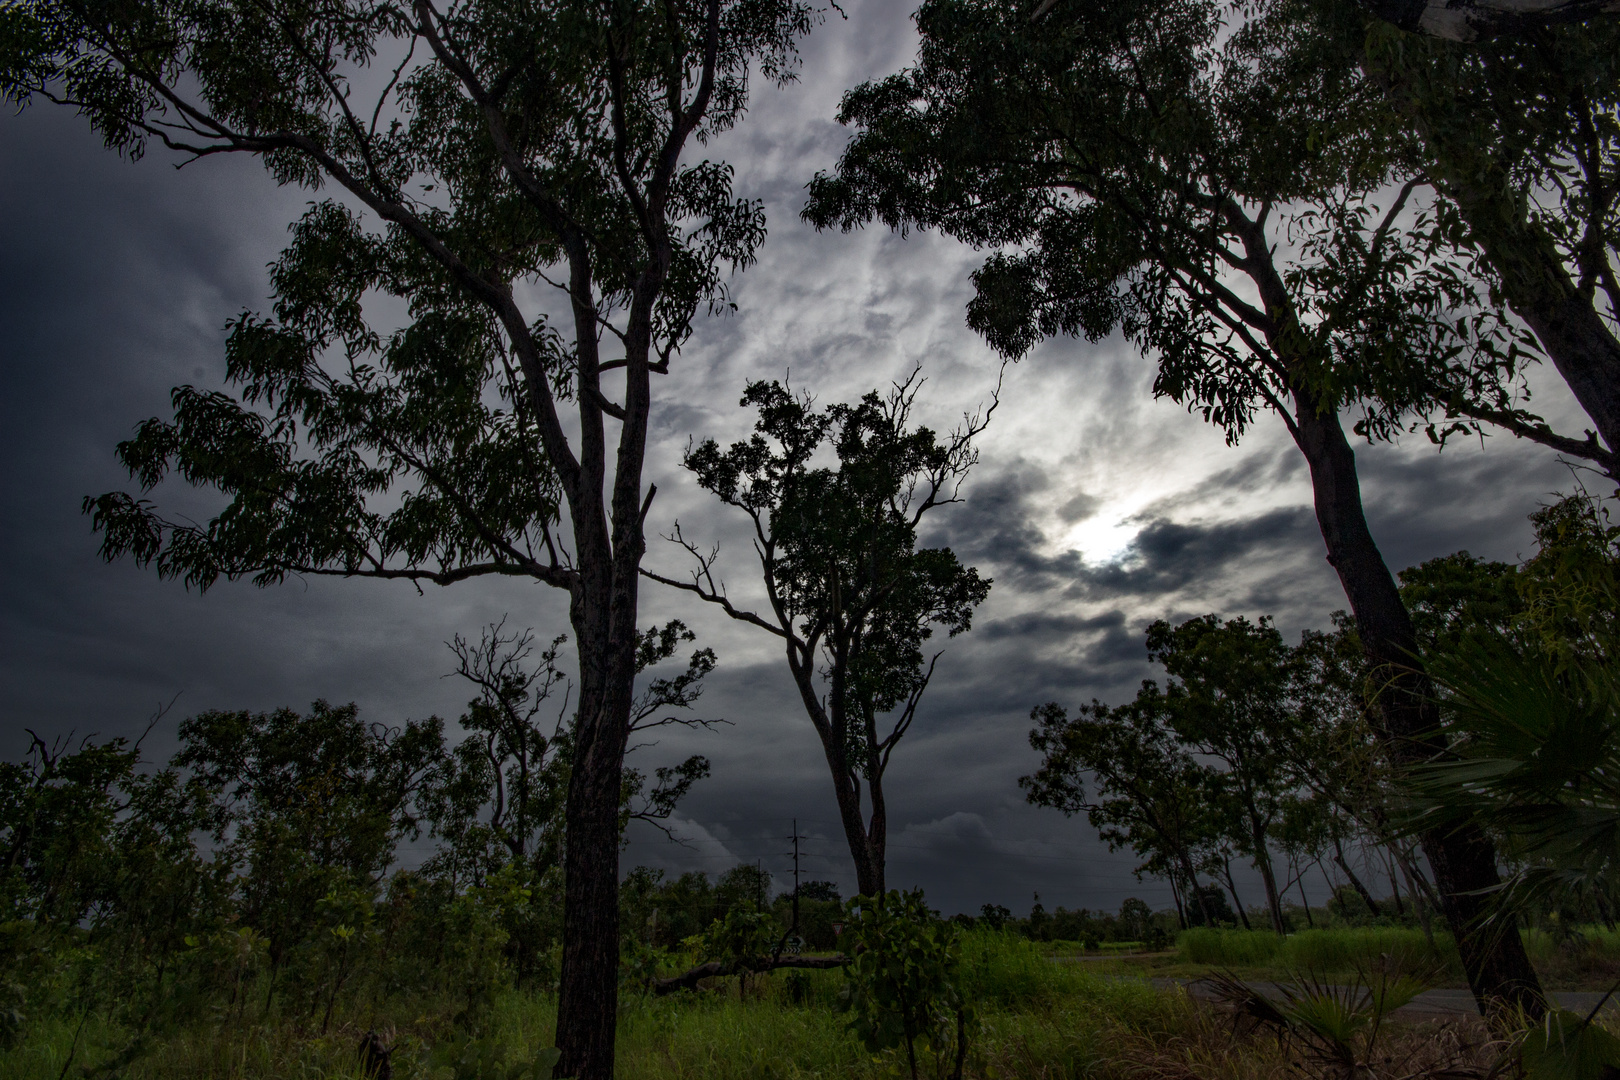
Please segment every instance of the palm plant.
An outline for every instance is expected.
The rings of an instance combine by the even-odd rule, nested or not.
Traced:
[[[1423,821],[1473,819],[1504,838],[1520,870],[1501,890],[1498,913],[1521,912],[1530,902],[1554,898],[1578,901],[1607,921],[1614,917],[1607,880],[1620,858],[1620,527],[1612,526],[1601,503],[1581,492],[1533,514],[1539,550],[1516,574],[1517,591],[1525,603],[1519,616],[1502,625],[1475,625],[1426,659],[1441,694],[1449,754],[1413,770],[1409,778],[1416,811]]]
[[[1577,656],[1561,663],[1558,656],[1499,635],[1469,638],[1433,669],[1443,697],[1453,755],[1414,770],[1411,787],[1419,814],[1454,819],[1469,816],[1507,840],[1507,851],[1521,867],[1504,885],[1498,912],[1520,912],[1531,902],[1555,897],[1585,901],[1607,921],[1613,917],[1608,881],[1620,860],[1620,685],[1614,667],[1591,656]]]

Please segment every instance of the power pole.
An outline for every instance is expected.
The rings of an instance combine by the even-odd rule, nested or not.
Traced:
[[[793,844],[792,856],[793,860],[794,888],[792,899],[792,934],[797,937],[799,933],[799,907],[800,859],[799,842],[801,838],[797,831],[797,823],[795,818],[793,824],[793,833],[790,838]]]

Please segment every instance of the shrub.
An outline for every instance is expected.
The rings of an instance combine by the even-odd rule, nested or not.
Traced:
[[[968,1009],[959,983],[960,945],[956,928],[936,917],[926,906],[920,889],[905,893],[894,891],[874,897],[857,897],[847,904],[849,947],[853,957],[849,967],[848,1004],[852,1014],[849,1026],[873,1054],[903,1048],[912,1080],[918,1079],[917,1045],[920,1040],[931,1052],[937,1066],[953,1059],[952,1078],[961,1079],[967,1049]]]

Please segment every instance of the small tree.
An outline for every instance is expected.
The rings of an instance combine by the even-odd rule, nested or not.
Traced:
[[[459,722],[469,736],[450,751],[423,798],[425,813],[442,845],[423,870],[446,877],[456,887],[482,887],[486,876],[501,866],[517,863],[531,881],[557,862],[563,839],[562,807],[568,772],[566,694],[548,733],[541,728],[542,710],[566,680],[556,665],[564,637],[558,636],[534,658],[533,632],[509,633],[503,621],[487,628],[476,646],[457,635],[451,646],[457,658],[456,673],[479,687],[478,697],[470,701]]]
[[[932,1051],[938,1065],[948,1064],[951,1080],[961,1080],[967,1052],[969,1015],[958,977],[960,950],[955,926],[937,918],[925,904],[920,890],[857,897],[848,903],[844,945],[851,958],[845,998],[851,1010],[850,1027],[872,1053],[903,1048],[912,1080],[919,1078],[917,1047],[919,1040]]]
[[[565,637],[559,636],[536,656],[532,631],[506,631],[504,621],[486,627],[477,645],[457,636],[450,646],[458,661],[455,673],[479,689],[458,722],[468,737],[439,756],[418,797],[423,817],[441,843],[422,871],[447,881],[453,889],[484,888],[490,875],[505,874],[507,889],[518,888],[526,903],[502,909],[509,920],[507,946],[521,979],[535,968],[539,946],[535,931],[549,921],[531,907],[548,903],[549,879],[560,867],[565,838],[564,807],[574,753],[573,717],[569,712],[570,688],[556,664]],[[700,754],[675,765],[655,768],[651,781],[640,769],[626,768],[622,780],[620,824],[639,819],[661,828],[694,782],[708,775],[710,763]],[[707,726],[713,722],[685,715],[701,694],[703,678],[716,666],[712,649],[696,649],[680,674],[646,679],[632,710],[632,732],[671,723]],[[679,621],[642,632],[636,670],[642,674],[668,660],[695,636]],[[561,691],[562,700],[547,731],[542,728],[550,699]]]
[[[916,371],[884,399],[871,392],[857,404],[816,409],[810,399],[774,382],[751,382],[741,402],[760,411],[753,438],[724,450],[708,439],[687,454],[686,463],[702,487],[749,516],[770,610],[765,616],[735,607],[714,575],[718,551],[703,552],[678,530],[671,537],[698,561],[689,580],[647,575],[720,607],[730,616],[781,638],[800,700],[823,746],[843,827],[863,895],[883,893],[887,815],[883,779],[893,751],[910,729],[941,654],[923,651],[937,625],[952,637],[969,629],[972,613],[991,586],[947,548],[918,549],[917,526],[929,511],[956,501],[960,484],[977,457],[971,442],[987,423],[994,406],[942,442],[929,428],[909,426],[919,382]],[[823,446],[837,454],[836,468],[811,464]]]
[[[1279,935],[1287,932],[1271,850],[1272,833],[1283,817],[1283,799],[1291,783],[1284,767],[1284,747],[1290,742],[1297,717],[1289,700],[1294,666],[1291,651],[1266,618],[1255,625],[1240,617],[1222,624],[1213,614],[1173,626],[1161,620],[1151,625],[1146,636],[1150,658],[1162,664],[1170,678],[1163,693],[1148,699],[1164,707],[1166,720],[1189,751],[1220,762],[1223,768],[1213,791],[1229,808],[1230,841],[1260,872],[1273,927]]]
[[[1208,771],[1179,744],[1162,711],[1151,704],[1160,697],[1157,687],[1146,684],[1136,701],[1116,708],[1097,701],[1081,706],[1072,717],[1056,702],[1036,708],[1030,715],[1038,724],[1029,734],[1030,745],[1043,756],[1039,770],[1018,780],[1030,803],[1058,809],[1068,816],[1082,812],[1112,850],[1128,847],[1144,860],[1136,872],[1160,874],[1170,882],[1184,921],[1207,925],[1213,914],[1203,909],[1198,880],[1202,852],[1212,840],[1206,793],[1211,781]],[[1086,794],[1088,776],[1093,795]]]
[[[182,747],[173,762],[212,796],[210,829],[223,854],[244,869],[237,900],[241,919],[266,936],[273,994],[277,977],[321,934],[319,914],[328,895],[363,894],[369,904],[393,863],[399,841],[418,836],[424,823],[417,801],[443,754],[442,723],[437,718],[396,728],[363,722],[354,704],[336,706],[317,700],[306,715],[288,708],[266,713],[209,711],[184,720],[178,729]]]

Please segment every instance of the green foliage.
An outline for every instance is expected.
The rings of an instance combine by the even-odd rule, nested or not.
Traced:
[[[1523,1042],[1521,1059],[1527,1080],[1601,1080],[1620,1069],[1620,1038],[1593,1022],[1593,1018],[1562,1010],[1549,1011],[1540,1025],[1530,1029]]]
[[[1424,655],[1454,651],[1465,637],[1489,632],[1507,633],[1525,610],[1519,587],[1520,569],[1513,564],[1483,561],[1463,550],[1450,555],[1438,557],[1399,572],[1401,598],[1412,618]]]
[[[1481,628],[1438,656],[1433,664],[1454,756],[1425,765],[1412,774],[1416,822],[1447,821],[1465,813],[1504,835],[1520,869],[1500,898],[1507,912],[1558,898],[1588,905],[1606,919],[1616,908],[1610,881],[1620,850],[1620,687],[1614,602],[1620,598],[1620,531],[1609,525],[1601,504],[1582,495],[1564,499],[1533,516],[1539,549],[1515,578],[1524,608],[1506,629]]]
[[[501,992],[515,983],[554,987],[562,912],[558,811],[572,747],[565,728],[548,738],[538,731],[534,711],[557,681],[554,644],[536,670],[526,667],[528,635],[502,636],[497,626],[476,648],[457,641],[463,674],[479,685],[460,745],[448,747],[438,718],[396,728],[364,722],[354,707],[315,702],[309,712],[207,712],[179,724],[180,748],[167,768],[153,770],[124,742],[34,745],[25,761],[0,763],[0,915],[0,1039],[23,1040],[31,1027],[61,1015],[99,1015],[131,1027],[123,1054],[138,1054],[144,1038],[205,1016],[223,1023],[308,1022],[314,1031],[330,1031],[352,1002],[422,994],[453,1000],[456,1022],[477,1026]],[[634,782],[625,791],[624,815],[672,809],[685,788],[662,783],[651,794]],[[430,830],[440,842],[437,852],[414,873],[396,870],[397,845]],[[672,708],[695,697],[699,680],[685,680],[676,694],[650,678],[647,699]]]
[[[621,885],[622,928],[624,940],[638,942],[664,950],[684,949],[686,942],[712,939],[718,927],[729,922],[741,933],[746,926],[775,927],[771,932],[779,936],[788,925],[791,901],[788,893],[770,898],[771,875],[751,864],[739,864],[713,880],[701,872],[689,872],[669,881],[662,872],[639,866],[627,874]],[[823,918],[824,910],[839,911],[837,904],[804,902],[800,912],[815,911],[818,923],[826,923],[824,948],[831,948],[830,918]],[[745,949],[735,955],[763,955],[773,952],[777,938],[771,938],[769,946],[751,954]],[[705,958],[721,959],[721,952],[705,953]]]
[[[1607,507],[1599,500],[1582,494],[1562,499],[1532,515],[1538,552],[1525,563],[1518,584],[1525,606],[1524,625],[1537,647],[1553,656],[1561,673],[1578,666],[1572,677],[1580,680],[1583,671],[1620,669],[1620,527],[1611,524]]]
[[[857,897],[847,903],[846,949],[851,957],[847,998],[852,1029],[871,1053],[903,1049],[912,1079],[918,1078],[917,1046],[919,1041],[931,1052],[939,1072],[948,1069],[959,1080],[966,1054],[969,1007],[960,983],[960,944],[955,928],[936,917],[926,905],[920,891],[892,892],[874,897]]]
[[[769,956],[772,952],[780,934],[773,918],[768,913],[733,909],[712,924],[698,939],[698,951],[701,958],[717,960],[731,964],[742,963]]]
[[[370,903],[402,839],[419,835],[421,821],[415,798],[442,755],[442,722],[436,718],[395,728],[363,723],[353,705],[336,707],[317,700],[306,715],[287,708],[269,713],[207,711],[180,723],[181,747],[174,766],[188,770],[193,782],[210,793],[210,827],[221,858],[245,870],[239,882],[239,914],[266,936],[271,962],[279,966],[301,947],[322,939],[323,913],[340,904],[352,909]]]

